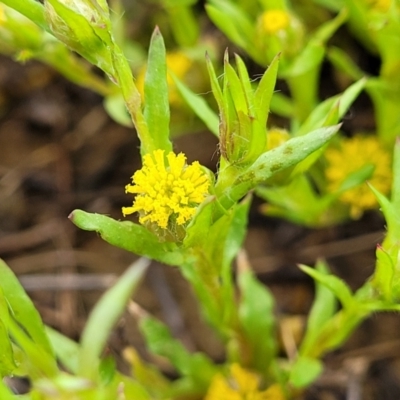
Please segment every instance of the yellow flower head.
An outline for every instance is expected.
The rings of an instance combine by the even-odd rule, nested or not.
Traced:
[[[390,155],[386,150],[382,148],[377,138],[373,136],[368,136],[359,135],[346,139],[342,139],[338,148],[331,147],[325,152],[325,156],[328,163],[325,173],[328,181],[328,191],[335,192],[349,175],[359,170],[369,164],[372,164],[375,168],[372,176],[369,181],[381,193],[386,194],[390,191],[391,183],[391,159]],[[350,206],[350,213],[353,218],[361,217],[363,210],[372,209],[377,206],[377,201],[374,195],[367,185],[363,184],[346,191],[341,195],[340,200]]]
[[[126,192],[136,194],[133,206],[121,208],[124,215],[139,212],[139,222],[143,224],[152,223],[163,229],[177,225],[183,225],[193,217],[199,204],[203,202],[207,194],[210,183],[208,176],[202,170],[200,164],[196,161],[190,165],[186,165],[186,156],[182,153],[177,155],[171,152],[164,158],[164,150],[157,150],[150,154],[146,154],[143,158],[143,167],[134,174],[132,178],[133,184],[126,185]]]
[[[367,2],[368,6],[372,8],[372,9],[380,12],[384,12],[388,11],[391,5],[391,0],[368,0]]]
[[[273,10],[268,10],[264,12],[261,16],[261,25],[264,31],[270,34],[274,34],[281,30],[287,29],[290,23],[290,19],[289,15],[286,11],[279,9],[275,9]]]
[[[265,390],[259,390],[260,380],[256,374],[243,368],[238,364],[233,364],[230,368],[230,373],[228,378],[219,373],[213,379],[204,400],[286,400],[279,385],[276,384],[271,386]]]

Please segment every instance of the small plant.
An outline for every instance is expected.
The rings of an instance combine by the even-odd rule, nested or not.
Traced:
[[[43,4],[32,0],[2,0],[7,21],[0,32],[9,32],[9,53],[35,57],[51,64],[53,51],[41,53],[40,45],[51,43],[62,55],[63,62],[76,65],[75,74],[83,64],[67,47],[104,72],[109,81],[88,72],[79,83],[122,99],[139,138],[142,167],[133,173],[131,182],[126,185],[127,199],[120,216],[134,215],[135,222],[79,210],[72,211],[69,218],[80,229],[96,232],[107,242],[143,257],[126,271],[114,286],[106,292],[92,311],[78,343],[43,325],[40,316],[10,269],[0,261],[0,371],[2,378],[14,375],[27,376],[32,384],[24,399],[203,399],[294,399],[315,381],[323,369],[322,356],[342,345],[360,323],[374,313],[384,311],[399,311],[400,145],[396,142],[393,152],[388,140],[378,141],[375,136],[355,136],[348,139],[336,134],[340,129],[340,120],[364,87],[370,87],[372,81],[360,78],[342,93],[320,102],[317,95],[318,75],[328,40],[346,19],[345,10],[310,34],[292,10],[280,1],[259,1],[257,16],[244,9],[246,2],[208,1],[207,12],[216,25],[266,69],[259,80],[254,82],[242,57],[235,53],[233,66],[228,51],[224,52],[222,80],[209,56],[205,61],[218,114],[182,82],[176,69],[168,65],[168,54],[160,30],[156,27],[151,38],[145,71],[139,81],[134,79],[130,65],[114,35],[108,5],[105,0],[45,0]],[[316,286],[315,298],[307,320],[307,327],[295,353],[280,355],[277,334],[278,317],[274,314],[274,298],[268,289],[258,281],[241,249],[246,235],[249,209],[254,191],[269,202],[265,212],[308,226],[329,225],[360,216],[363,211],[380,205],[387,223],[387,235],[376,251],[376,264],[373,276],[354,292],[320,260],[312,267],[301,265],[301,270],[313,278]],[[194,291],[204,318],[225,345],[225,360],[217,364],[207,354],[190,352],[173,337],[165,325],[129,300],[149,264],[149,258],[179,269]],[[218,139],[218,166],[216,174],[184,154],[174,152],[170,126],[171,89],[182,97]],[[178,378],[169,380],[153,366],[141,359],[134,348],[126,348],[124,356],[133,368],[128,377],[117,371],[114,360],[103,353],[109,335],[126,306],[136,317],[150,353],[166,358],[175,369]],[[290,130],[269,125],[269,112],[277,98],[274,92],[278,77],[287,80],[293,99],[289,103]],[[163,3],[172,18],[179,14],[189,25],[194,24],[189,3],[183,2],[175,12],[172,2]],[[0,397],[5,400],[18,399],[1,379]],[[180,46],[186,43],[182,31],[175,26],[174,34]],[[187,42],[192,44],[199,34],[193,25]],[[19,40],[14,22],[26,28]],[[359,185],[370,178],[369,191]],[[351,160],[344,170],[342,156]],[[355,196],[361,196],[362,201],[354,202]],[[33,44],[27,38],[38,38]]]

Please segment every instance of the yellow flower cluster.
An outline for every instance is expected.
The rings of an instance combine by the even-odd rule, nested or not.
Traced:
[[[189,221],[195,213],[198,205],[203,201],[207,194],[210,182],[208,177],[202,170],[200,164],[196,161],[190,165],[186,165],[186,156],[182,153],[177,155],[171,152],[165,157],[164,150],[157,150],[150,154],[146,154],[143,158],[143,167],[134,174],[132,178],[133,184],[126,185],[126,193],[137,194],[132,207],[122,207],[123,215],[139,212],[139,220],[140,224],[153,223],[163,229],[167,229],[169,223],[173,224],[182,225]]]
[[[368,6],[377,11],[384,12],[388,11],[391,5],[391,0],[368,0]]]
[[[369,136],[357,135],[351,138],[342,139],[338,148],[331,147],[326,151],[325,155],[328,165],[325,173],[328,181],[328,190],[332,192],[337,191],[345,179],[351,174],[356,172],[367,165],[372,164],[375,168],[372,176],[369,181],[381,193],[386,194],[390,191],[391,183],[391,159],[390,155],[380,144],[378,140],[375,136]],[[363,211],[377,207],[377,201],[374,195],[367,185],[362,184],[352,189],[348,190],[341,195],[340,200],[350,206],[350,213],[353,218],[357,218],[361,216]]]
[[[233,364],[230,369],[230,377],[225,377],[221,374],[217,374],[213,379],[204,400],[282,400],[286,400],[279,385],[276,384],[271,386],[265,390],[259,390],[260,379],[256,374],[246,370],[237,364]]]
[[[269,10],[264,12],[260,17],[261,21],[261,25],[264,31],[270,34],[274,34],[281,30],[285,29],[289,26],[290,20],[288,13],[286,11],[279,9]]]

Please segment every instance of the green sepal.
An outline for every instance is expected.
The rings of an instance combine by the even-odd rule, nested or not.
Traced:
[[[88,213],[81,210],[74,210],[69,217],[75,225],[84,230],[98,232],[103,239],[112,245],[122,248],[138,255],[152,259],[171,265],[177,266],[182,264],[184,259],[183,255],[179,250],[177,244],[170,242],[160,242],[157,237],[143,226],[127,221],[117,221],[104,215]]]
[[[147,152],[153,151],[158,149],[162,149],[168,152],[172,151],[172,144],[169,138],[170,108],[169,109],[167,74],[166,56],[166,52],[163,38],[158,28],[155,28],[151,39],[148,57],[147,69],[145,77],[144,90],[145,97],[144,116],[148,129],[151,134],[152,145],[143,144]]]
[[[118,279],[117,283],[106,292],[97,303],[91,312],[87,323],[81,335],[79,357],[79,371],[82,376],[92,379],[100,378],[99,371],[100,361],[100,357],[109,336],[115,324],[123,312],[132,294],[138,285],[144,274],[150,262],[144,258],[131,265],[123,275]]]

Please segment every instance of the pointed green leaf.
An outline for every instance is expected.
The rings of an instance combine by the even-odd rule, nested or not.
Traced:
[[[274,307],[274,301],[272,296],[266,287],[259,282],[251,271],[247,270],[239,273],[238,282],[240,290],[239,317],[241,327],[245,333],[251,353],[251,366],[256,368],[260,371],[268,371],[271,362],[276,355],[277,350],[275,326]]]
[[[250,53],[255,53],[253,42],[255,28],[253,23],[249,20],[244,12],[237,6],[230,2],[223,0],[219,0],[205,6],[208,15],[212,21],[230,40]]]
[[[254,95],[254,106],[256,115],[260,123],[260,125],[266,127],[269,111],[270,113],[270,105],[272,97],[273,96],[276,83],[278,68],[279,64],[280,54],[278,54],[272,61],[270,65],[263,75],[258,85]]]
[[[44,326],[39,313],[14,274],[8,266],[0,258],[0,287],[2,290],[10,309],[10,316],[14,318],[26,331],[32,339],[35,344],[51,355],[53,352],[47,336],[44,329]]]
[[[181,81],[175,75],[170,72],[170,73],[178,90],[187,103],[195,114],[202,120],[207,127],[215,136],[219,137],[219,119],[217,114],[212,110],[208,104],[200,95],[196,94],[192,91]]]
[[[144,87],[145,100],[144,115],[153,143],[154,148],[152,150],[162,149],[167,152],[172,151],[172,145],[169,139],[169,134],[170,112],[168,96],[166,53],[164,42],[161,33],[157,27],[153,33],[150,44]]]
[[[348,285],[344,281],[337,277],[333,275],[329,275],[309,267],[304,265],[299,265],[299,268],[304,272],[311,276],[314,279],[324,285],[333,292],[345,308],[353,306],[355,301],[352,293]]]
[[[0,398],[3,400],[16,400],[17,397],[13,394],[3,381],[4,380],[0,379]]]
[[[312,307],[309,313],[306,331],[300,349],[300,355],[307,355],[311,349],[322,327],[333,315],[337,308],[337,301],[333,292],[325,285],[319,281],[315,280],[316,288],[315,296]],[[320,273],[328,275],[329,273],[328,265],[323,261],[318,261],[315,267]]]
[[[235,58],[238,74],[242,88],[243,93],[247,104],[247,112],[250,116],[254,116],[254,95],[253,90],[247,68],[241,57],[235,53]]]
[[[183,256],[175,243],[167,242],[160,242],[157,237],[148,230],[142,226],[128,221],[117,221],[107,216],[97,214],[93,214],[80,210],[74,210],[69,217],[73,223],[83,230],[98,232],[104,240],[113,245],[122,248],[138,255],[150,258],[171,265],[181,265],[183,262]]]
[[[205,391],[208,387],[212,378],[217,370],[216,366],[205,354],[199,353],[190,354],[179,341],[173,338],[168,328],[162,323],[156,319],[150,316],[146,316],[140,319],[139,327],[147,342],[147,346],[151,352],[159,356],[166,357],[181,375],[185,377],[189,377],[194,387]]]
[[[246,171],[238,176],[233,183],[227,187],[216,185],[216,193],[220,202],[223,207],[228,208],[235,202],[241,198],[258,185],[262,183],[278,172],[294,165],[322,146],[329,141],[338,130],[340,126],[336,126],[320,128],[303,136],[292,138],[280,146],[262,154]]]
[[[79,363],[79,344],[66,336],[55,330],[47,326],[46,327],[46,332],[49,339],[55,352],[57,358],[64,368],[65,368],[70,372],[76,374],[78,373]]]
[[[322,373],[323,369],[323,365],[322,361],[317,359],[311,358],[301,357],[296,359],[295,364],[291,367],[289,379],[289,383],[296,388],[304,388],[308,386],[315,381],[318,376]]]
[[[44,7],[41,3],[35,0],[1,0],[1,2],[19,12],[26,17],[48,32],[50,32],[50,29],[45,19]]]
[[[125,273],[120,277],[116,284],[103,295],[90,314],[88,321],[81,335],[79,365],[79,370],[82,375],[91,379],[96,379],[98,376],[98,371],[101,354],[105,347],[108,338],[114,326],[122,314],[132,294],[138,285],[144,274],[150,262],[145,259],[140,259],[129,267]]]

